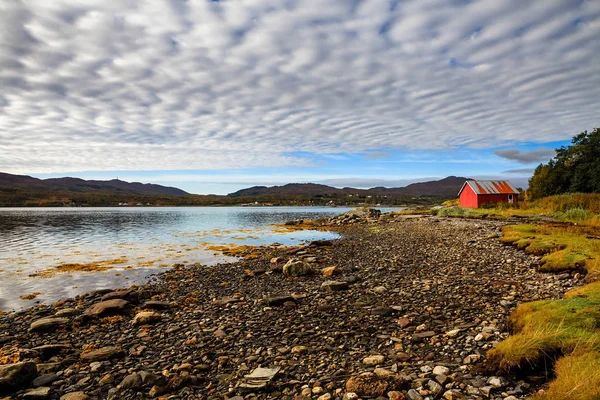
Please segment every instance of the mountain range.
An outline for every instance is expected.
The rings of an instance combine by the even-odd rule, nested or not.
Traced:
[[[394,188],[376,187],[369,189],[341,188],[337,188],[325,185],[310,183],[293,183],[281,186],[274,186],[270,187],[262,186],[255,186],[232,193],[227,196],[232,197],[273,196],[293,196],[297,195],[310,196],[346,196],[350,195],[369,196],[407,197],[434,196],[447,198],[452,197],[457,197],[458,192],[467,179],[463,177],[450,176],[440,180],[410,184],[405,187]]]
[[[244,189],[228,194],[228,198],[267,196],[277,197],[292,196],[320,197],[343,196],[371,196],[406,197],[434,196],[444,198],[456,197],[459,190],[467,178],[452,176],[439,180],[411,184],[405,187],[392,188],[376,187],[368,189],[344,188],[337,188],[321,184],[307,183],[292,183],[281,186],[256,186]],[[85,180],[71,177],[44,179],[40,179],[29,176],[0,173],[0,189],[7,190],[46,192],[77,193],[105,193],[143,195],[184,196],[191,195],[181,189],[154,184],[145,184],[137,182],[131,183],[116,179],[106,181],[92,180]]]
[[[40,179],[29,176],[0,173],[0,189],[10,189],[26,191],[57,192],[89,193],[94,192],[109,192],[117,194],[152,195],[181,196],[186,196],[190,194],[178,188],[164,186],[153,184],[145,184],[137,182],[130,183],[116,179],[106,181],[90,180],[86,180],[68,177],[60,178]]]

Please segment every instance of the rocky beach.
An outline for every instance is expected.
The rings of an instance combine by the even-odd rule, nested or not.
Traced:
[[[565,291],[582,283],[578,274],[546,274],[538,272],[539,258],[499,242],[503,221],[366,213],[331,218],[320,222],[324,229],[338,230],[343,238],[332,241],[317,241],[294,247],[272,246],[245,249],[240,261],[209,267],[197,264],[181,265],[154,277],[148,284],[124,289],[107,288],[60,302],[0,316],[0,398],[31,399],[241,399],[245,398],[336,399],[380,398],[393,400],[446,399],[525,399],[539,391],[550,377],[528,370],[521,375],[501,376],[486,364],[486,352],[508,336],[507,317],[519,303],[541,299],[560,299]]]

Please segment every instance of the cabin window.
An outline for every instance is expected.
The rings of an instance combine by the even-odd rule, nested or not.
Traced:
[[[514,195],[510,194],[508,196],[508,202],[512,204],[513,202],[513,196]]]

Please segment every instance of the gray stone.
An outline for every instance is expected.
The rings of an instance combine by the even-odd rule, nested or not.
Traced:
[[[436,394],[437,394],[443,391],[443,387],[437,382],[433,380],[429,380],[427,383],[427,386],[430,391]]]
[[[416,390],[412,389],[410,389],[407,393],[408,398],[411,400],[423,400],[423,398]]]
[[[60,379],[56,374],[52,373],[48,373],[39,376],[33,380],[33,386],[36,387],[41,387],[49,385],[54,382]]]

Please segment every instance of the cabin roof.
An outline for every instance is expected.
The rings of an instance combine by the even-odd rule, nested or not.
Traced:
[[[519,194],[518,190],[508,181],[502,180],[467,180],[463,185],[458,193],[459,197],[466,185],[469,185],[474,192],[478,195],[493,194]]]

